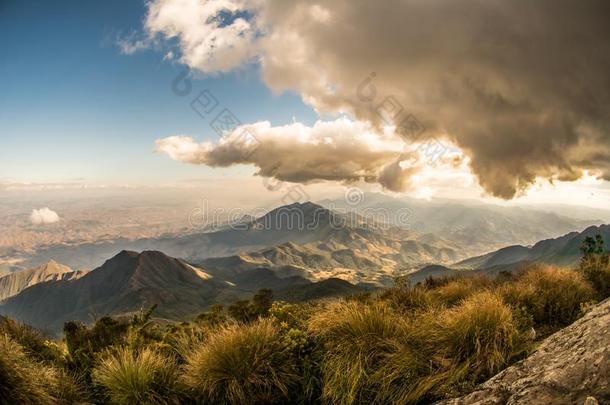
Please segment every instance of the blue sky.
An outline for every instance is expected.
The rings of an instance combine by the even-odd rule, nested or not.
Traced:
[[[117,38],[141,29],[146,10],[144,1],[63,1],[60,5],[46,1],[0,1],[0,49],[4,50],[0,64],[0,180],[39,182],[60,182],[78,179],[96,183],[140,183],[151,184],[218,175],[219,171],[200,166],[183,165],[153,152],[155,139],[174,134],[189,134],[200,140],[215,140],[217,136],[209,127],[209,122],[199,117],[189,106],[190,100],[206,87],[244,123],[270,119],[273,125],[290,123],[295,116],[301,122],[312,123],[316,116],[312,109],[304,105],[297,94],[273,95],[261,81],[256,67],[249,66],[236,72],[205,77],[199,75],[189,96],[178,97],[171,90],[171,82],[183,69],[181,65],[163,59],[163,52],[148,49],[131,55],[122,55],[116,43]],[[240,173],[244,168],[222,169],[222,174]]]

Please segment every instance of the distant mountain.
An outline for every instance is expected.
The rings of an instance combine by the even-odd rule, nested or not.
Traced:
[[[459,262],[452,266],[453,268],[474,269],[487,269],[500,266],[504,267],[517,265],[524,262],[540,262],[567,266],[571,266],[577,264],[581,257],[580,247],[584,239],[589,236],[593,237],[598,234],[602,236],[605,242],[605,248],[610,251],[610,225],[602,225],[589,227],[582,232],[572,232],[558,238],[544,240],[537,243],[530,247],[520,246],[511,246],[480,256],[472,258]]]
[[[52,260],[47,263],[39,267],[26,270],[17,271],[0,277],[0,301],[17,294],[27,288],[36,284],[46,282],[77,279],[82,276],[85,272],[75,271]]]
[[[422,235],[418,240],[428,234],[447,241],[454,245],[459,245],[463,251],[472,256],[513,244],[528,245],[543,239],[554,238],[576,230],[582,230],[591,225],[598,225],[604,222],[599,211],[593,211],[588,219],[583,219],[582,213],[577,219],[542,209],[501,206],[472,201],[448,200],[443,199],[427,201],[410,198],[396,198],[382,193],[365,193],[361,202],[352,206],[343,199],[325,200],[319,203],[329,208],[345,212],[352,211],[378,219],[385,218],[393,225],[405,227]]]

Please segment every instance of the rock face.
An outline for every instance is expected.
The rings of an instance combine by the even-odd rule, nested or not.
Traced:
[[[601,404],[610,403],[610,298],[592,308],[583,318],[568,327],[554,334],[545,340],[536,352],[524,360],[508,368],[481,385],[472,393],[464,397],[440,402],[440,404],[452,405],[475,404],[481,405],[486,404],[596,404],[595,399]]]

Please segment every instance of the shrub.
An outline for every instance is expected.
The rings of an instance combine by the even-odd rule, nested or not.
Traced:
[[[21,345],[10,339],[8,335],[4,334],[0,334],[0,404],[55,404],[56,400],[52,394],[52,389],[56,381],[54,371],[50,368],[34,361],[26,356]]]
[[[456,369],[468,373],[468,378],[476,380],[481,377],[485,377],[498,371],[506,365],[517,350],[520,339],[518,328],[510,309],[497,294],[488,291],[484,291],[475,294],[464,300],[458,306],[446,310],[441,313],[437,330],[432,334],[435,344],[441,348],[443,354]],[[451,378],[456,380],[462,377],[458,375]]]
[[[228,311],[229,315],[238,322],[247,323],[253,322],[262,317],[268,316],[273,300],[273,292],[269,289],[260,289],[253,297],[251,301],[247,300],[241,300],[236,302],[229,306]]]
[[[113,345],[117,346],[126,343],[126,339],[129,328],[129,323],[115,320],[109,317],[102,317],[90,328],[79,322],[68,322],[64,324],[64,331],[66,343],[70,361],[72,367],[88,376],[89,371],[93,367],[97,353],[98,353]]]
[[[394,403],[412,399],[412,395],[417,389],[418,377],[427,370],[427,363],[407,343],[410,339],[410,329],[403,319],[395,314],[388,306],[382,304],[370,305],[354,302],[331,305],[327,310],[316,315],[310,320],[309,329],[323,341],[325,352],[322,365],[323,381],[322,398],[329,403],[345,404],[362,403]]]
[[[594,291],[579,273],[571,270],[547,266],[536,266],[530,268],[514,283],[509,283],[503,286],[500,290],[503,296],[508,303],[517,308],[523,308],[531,315],[535,325],[555,327],[568,325],[578,318],[581,313],[581,307],[594,298]]]
[[[595,289],[599,299],[604,299],[610,296],[610,256],[607,254],[592,254],[584,257],[581,261],[579,268],[583,275]]]
[[[136,353],[126,348],[121,348],[106,352],[92,373],[93,381],[103,387],[113,403],[122,404],[144,403],[149,404],[162,404],[171,402],[176,396],[176,372],[173,361],[148,348]]]
[[[184,374],[184,382],[198,398],[212,403],[233,404],[272,403],[281,402],[289,397],[291,387],[297,383],[298,377],[293,363],[287,354],[288,350],[280,333],[270,320],[260,320],[251,324],[227,326],[212,334],[204,345],[197,350],[188,358]]]

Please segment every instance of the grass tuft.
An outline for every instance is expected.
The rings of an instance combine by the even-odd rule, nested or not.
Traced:
[[[200,400],[212,403],[228,404],[281,403],[289,397],[291,387],[297,383],[298,379],[293,363],[288,357],[286,344],[278,329],[271,320],[259,320],[251,324],[226,326],[210,336],[209,340],[188,357],[184,372],[184,383]]]
[[[175,397],[176,379],[176,370],[171,359],[165,357],[151,349],[147,348],[136,354],[126,348],[120,348],[106,352],[94,370],[92,375],[95,383],[103,387],[112,402],[116,404],[132,404],[136,403],[155,404],[162,404],[169,403],[171,399]]]
[[[58,403],[52,393],[56,381],[56,377],[53,370],[27,357],[22,346],[15,342],[6,334],[0,334],[0,404],[53,404]]]

